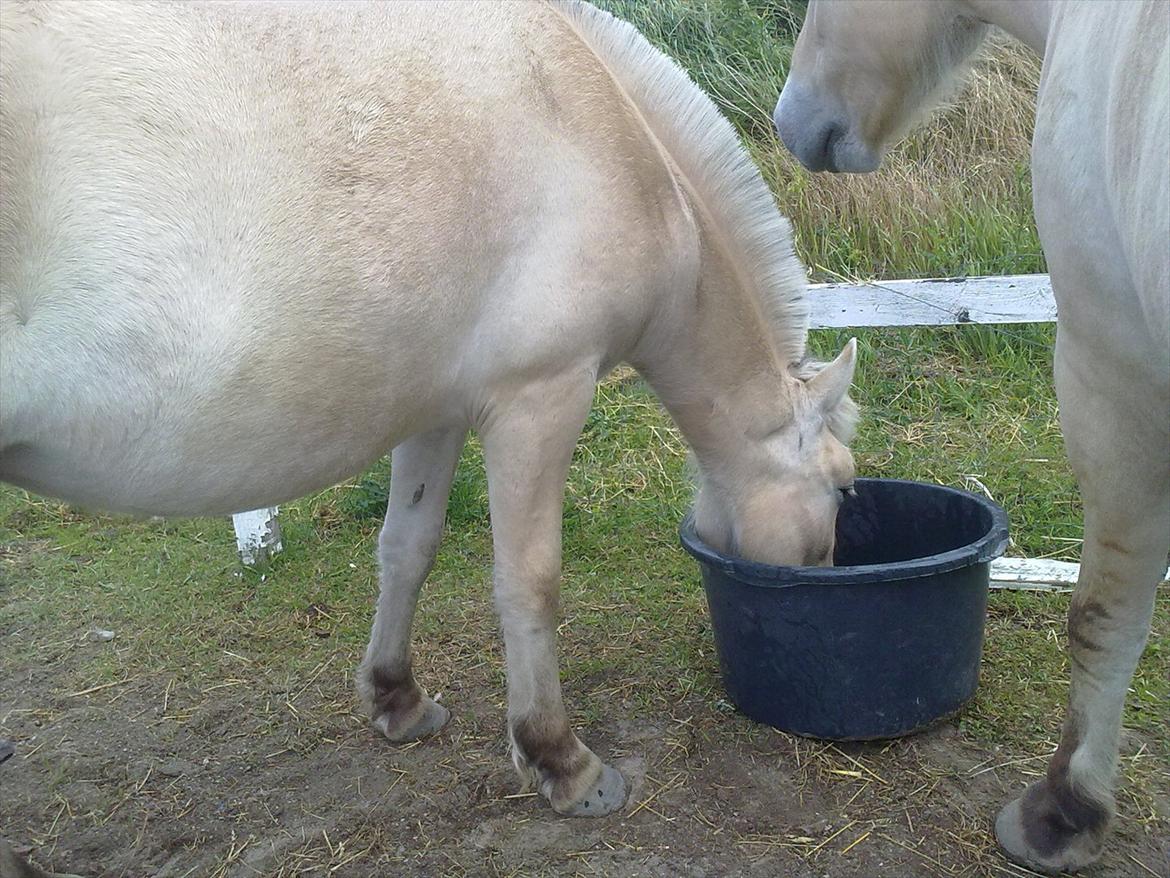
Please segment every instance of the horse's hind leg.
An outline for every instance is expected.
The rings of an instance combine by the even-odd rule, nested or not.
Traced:
[[[1100,358],[1072,357],[1063,337],[1057,348],[1057,382],[1063,429],[1070,459],[1077,474],[1085,506],[1085,534],[1080,577],[1069,608],[1068,631],[1071,677],[1069,704],[1060,744],[1048,767],[1046,778],[1030,786],[1023,796],[1006,806],[996,822],[996,835],[1007,854],[1032,868],[1051,872],[1081,869],[1098,858],[1114,808],[1113,792],[1122,712],[1127,689],[1148,635],[1157,584],[1165,570],[1170,533],[1170,467],[1165,409],[1155,389],[1134,393],[1133,380],[1113,369],[1113,382]]]
[[[619,808],[625,800],[625,782],[617,771],[605,765],[572,733],[562,699],[555,646],[561,557],[561,525],[564,489],[573,450],[593,397],[594,375],[585,370],[535,383],[490,411],[483,435],[495,553],[494,592],[505,641],[508,688],[508,721],[514,761],[524,781],[533,783],[559,813],[581,816],[600,816]]]
[[[419,591],[432,567],[440,540],[449,492],[467,432],[459,428],[419,434],[398,445],[392,452],[391,486],[385,522],[379,538],[380,591],[370,642],[357,676],[358,689],[377,728],[392,741],[401,742],[419,739],[440,729],[449,717],[449,711],[428,697],[413,679],[409,638]]]

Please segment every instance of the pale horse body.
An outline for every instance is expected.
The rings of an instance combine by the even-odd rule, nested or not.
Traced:
[[[826,368],[805,360],[804,278],[785,222],[729,124],[684,73],[625,24],[588,6],[536,4],[125,5],[6,6],[0,37],[0,478],[36,491],[103,508],[164,515],[220,514],[285,500],[347,478],[393,447],[391,496],[379,544],[382,589],[358,685],[378,729],[397,742],[435,732],[449,715],[414,682],[408,640],[418,592],[434,560],[453,474],[468,429],[479,431],[486,461],[494,546],[494,593],[506,647],[509,729],[517,768],[564,814],[604,814],[622,804],[625,782],[576,738],[563,707],[555,650],[562,497],[571,455],[600,375],[625,360],[652,384],[694,451],[702,478],[696,509],[704,537],[720,547],[778,563],[829,563],[839,496],[854,478],[847,440],[854,344]]]
[[[1041,870],[1075,870],[1097,859],[1115,806],[1113,794],[1121,717],[1127,687],[1148,636],[1156,588],[1170,548],[1170,3],[1159,0],[1114,3],[1035,0],[905,0],[853,3],[816,0],[810,5],[776,112],[777,129],[793,153],[811,170],[874,171],[889,146],[978,46],[989,23],[1003,27],[1043,56],[1032,156],[1035,214],[1058,306],[1055,375],[1063,434],[1086,508],[1081,574],[1070,607],[1068,630],[1071,673],[1069,704],[1060,744],[1043,779],[1003,810],[995,826],[999,842],[1012,857]]]

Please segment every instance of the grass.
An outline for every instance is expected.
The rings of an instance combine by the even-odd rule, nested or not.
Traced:
[[[75,656],[90,625],[116,630],[114,648],[77,657],[61,686],[78,690],[147,674],[193,686],[243,672],[300,674],[333,656],[352,667],[366,640],[377,583],[373,553],[389,470],[383,462],[360,478],[282,508],[286,550],[263,574],[238,568],[228,521],[136,522],[79,512],[9,487],[0,488],[0,607],[5,634],[0,673]],[[882,173],[866,178],[812,177],[798,168],[771,137],[768,117],[782,81],[800,9],[781,0],[609,0],[601,4],[629,18],[685,65],[734,120],[797,231],[800,253],[817,279],[1034,272],[1044,269],[1031,218],[1026,152],[1036,65],[1013,46],[998,46],[980,66],[966,96],[896,150]],[[601,386],[577,452],[565,501],[563,676],[576,721],[589,722],[603,700],[574,698],[574,693],[621,685],[645,712],[661,711],[684,697],[698,697],[715,712],[724,709],[697,571],[677,546],[675,528],[691,496],[682,438],[638,379],[622,371]],[[862,354],[855,395],[866,413],[854,446],[861,474],[933,481],[987,491],[1007,509],[1013,525],[1012,554],[1077,560],[1082,526],[1078,496],[1063,451],[1051,378],[1050,326],[859,331]],[[431,690],[483,684],[503,693],[502,659],[489,598],[490,540],[482,457],[473,439],[453,491],[445,539],[422,601],[415,631],[419,673]],[[1067,671],[1062,645],[1066,595],[997,593],[991,599],[983,684],[961,724],[976,744],[1035,754],[1053,745],[1065,696]],[[1161,755],[1162,767],[1133,769],[1142,778],[1163,770],[1170,748],[1170,595],[1162,591],[1147,657],[1133,685],[1125,720]],[[811,347],[831,356],[850,334],[814,332]]]

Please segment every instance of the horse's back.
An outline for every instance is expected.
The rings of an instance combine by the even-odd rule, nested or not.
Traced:
[[[536,4],[86,5],[19,6],[3,16],[0,135],[0,397],[0,476],[52,493],[64,492],[52,481],[67,467],[71,496],[84,502],[155,512],[218,511],[303,493],[345,477],[401,439],[482,401],[468,398],[513,367],[543,368],[553,356],[605,359],[646,316],[638,296],[566,306],[564,295],[590,296],[591,275],[558,276],[602,262],[579,256],[608,250],[614,270],[639,270],[624,254],[657,252],[672,180],[604,69],[556,12]],[[515,296],[526,278],[540,275],[545,288],[540,296]]]

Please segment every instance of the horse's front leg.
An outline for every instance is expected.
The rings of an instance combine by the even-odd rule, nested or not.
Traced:
[[[392,451],[391,486],[384,525],[379,538],[380,592],[369,645],[357,676],[358,690],[377,728],[395,743],[415,740],[439,730],[449,718],[449,711],[431,699],[414,680],[409,643],[410,633],[419,591],[434,562],[443,527],[449,492],[467,430],[455,428],[419,434],[403,442]]]
[[[1046,777],[1004,808],[996,823],[996,835],[1009,856],[1031,867],[1048,872],[1076,871],[1098,858],[1114,808],[1114,788],[1119,732],[1126,693],[1149,632],[1156,588],[1165,569],[1170,532],[1170,483],[1164,410],[1158,411],[1157,393],[1135,392],[1132,376],[1118,374],[1109,382],[1109,366],[1090,356],[1076,356],[1062,337],[1057,347],[1056,368],[1063,432],[1085,505],[1085,532],[1080,576],[1069,610],[1068,638],[1071,672],[1069,705],[1059,746],[1049,764]]]
[[[584,370],[526,386],[516,397],[491,408],[482,435],[488,479],[495,556],[494,591],[505,642],[508,689],[508,723],[515,765],[526,784],[534,784],[559,813],[580,816],[600,816],[618,809],[625,800],[625,783],[620,773],[601,762],[571,731],[562,699],[555,644],[559,599],[563,492],[574,447],[591,405],[595,375]]]

